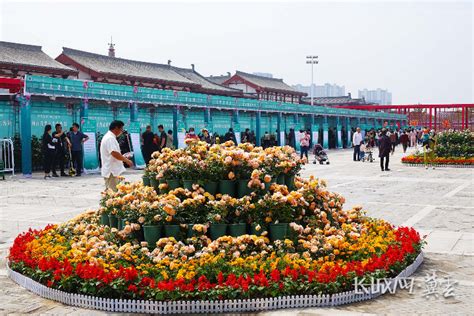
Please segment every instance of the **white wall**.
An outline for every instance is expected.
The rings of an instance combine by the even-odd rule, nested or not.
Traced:
[[[245,84],[241,83],[232,83],[228,84],[229,87],[242,90],[245,93],[256,93],[256,90],[253,88]]]

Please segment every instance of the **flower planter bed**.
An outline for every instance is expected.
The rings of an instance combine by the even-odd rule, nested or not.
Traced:
[[[156,314],[206,313],[252,312],[290,308],[331,307],[378,298],[382,294],[371,290],[367,293],[359,294],[354,291],[350,291],[329,295],[306,295],[284,296],[260,299],[227,300],[209,301],[169,301],[165,302],[138,300],[112,299],[69,293],[48,287],[12,270],[7,263],[7,276],[16,283],[30,291],[44,298],[53,300],[70,306],[114,312],[126,312]],[[411,276],[423,262],[423,253],[420,253],[414,262],[406,268],[390,281],[390,285],[396,283],[399,278],[405,278]]]
[[[431,165],[437,167],[444,167],[465,168],[470,168],[474,167],[474,158],[456,158],[454,157],[450,158],[438,157],[434,157],[434,159],[426,165]],[[425,166],[424,161],[424,156],[421,154],[413,154],[415,155],[410,155],[402,158],[402,164],[409,166]]]
[[[393,278],[412,273],[421,262],[424,241],[413,228],[395,227],[385,221],[367,217],[359,206],[344,210],[345,197],[327,190],[325,181],[311,177],[306,180],[294,175],[299,167],[291,162],[295,152],[287,148],[264,150],[245,145],[241,147],[223,146],[206,147],[198,143],[175,156],[176,166],[169,161],[148,172],[161,183],[158,191],[140,182],[118,184],[116,192],[110,190],[103,192],[99,210],[90,210],[64,223],[26,232],[16,238],[8,256],[9,276],[20,284],[39,294],[71,305],[113,311],[171,314],[186,313],[239,312],[314,306],[334,306],[376,297],[379,293],[355,294],[353,285],[356,277]],[[188,189],[174,187],[186,179],[196,179],[197,170],[184,170],[186,164],[191,162],[180,154],[195,157],[189,168],[204,168],[202,161],[212,170],[224,170],[229,179],[210,177],[215,182],[231,184],[235,191],[250,190],[240,198],[227,194],[210,194],[197,183],[187,184]],[[224,155],[221,167],[230,161],[229,168],[212,166],[217,151]],[[273,179],[286,178],[288,185],[271,184]],[[175,155],[165,150],[158,156],[165,160]],[[276,170],[269,169],[270,161],[274,166],[276,157],[282,157]],[[175,169],[181,169],[185,176],[177,178]],[[238,170],[255,165],[252,172]],[[116,229],[114,219],[122,219]],[[246,179],[238,189],[240,179]],[[105,225],[105,214],[110,221]],[[169,177],[160,177],[161,171]]]
[[[428,161],[427,165],[438,167],[471,168],[474,166],[474,133],[468,130],[462,131],[455,131],[449,130],[447,131],[441,132],[431,137],[430,147],[432,151],[427,154]],[[402,158],[402,163],[409,166],[424,166],[424,153],[417,151],[416,153]]]

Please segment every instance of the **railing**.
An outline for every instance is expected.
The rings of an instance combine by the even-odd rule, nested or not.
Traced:
[[[5,138],[7,139],[0,139],[0,161],[3,162],[3,172],[11,172],[13,176],[14,174],[15,167],[14,160],[14,147],[13,142],[11,139]]]
[[[315,106],[272,101],[256,100],[252,99],[202,94],[189,92],[165,90],[150,88],[93,82],[78,80],[54,78],[39,76],[27,75],[25,79],[25,92],[34,95],[38,95],[77,98],[87,98],[93,100],[100,100],[124,102],[133,102],[150,104],[173,105],[181,105],[195,107],[205,107],[254,111],[280,112],[336,116],[354,117],[374,119],[406,120],[406,115],[378,112]]]

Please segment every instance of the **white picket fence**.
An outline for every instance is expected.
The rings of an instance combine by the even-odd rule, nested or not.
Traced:
[[[272,298],[233,300],[203,301],[157,301],[114,299],[103,298],[69,293],[47,287],[21,274],[10,269],[7,263],[7,274],[12,280],[21,286],[42,297],[60,302],[67,305],[113,312],[121,312],[167,314],[202,313],[253,312],[289,308],[322,307],[328,307],[335,306],[372,299],[381,295],[381,293],[369,291],[368,293],[359,294],[352,291],[329,295],[307,295],[285,296]],[[405,269],[396,277],[391,280],[392,285],[399,278],[407,277],[414,273],[423,261],[423,253],[420,253],[412,264]]]

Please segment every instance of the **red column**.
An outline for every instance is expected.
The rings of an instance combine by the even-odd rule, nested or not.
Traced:
[[[429,128],[431,131],[432,127],[432,109],[430,106],[429,111]]]
[[[438,111],[437,108],[434,108],[434,130],[437,131],[437,115]]]
[[[465,118],[466,123],[465,124],[465,128],[468,129],[469,129],[469,108],[466,107]]]
[[[461,129],[464,130],[465,128],[465,107],[462,107],[461,116],[462,121],[461,125]]]

